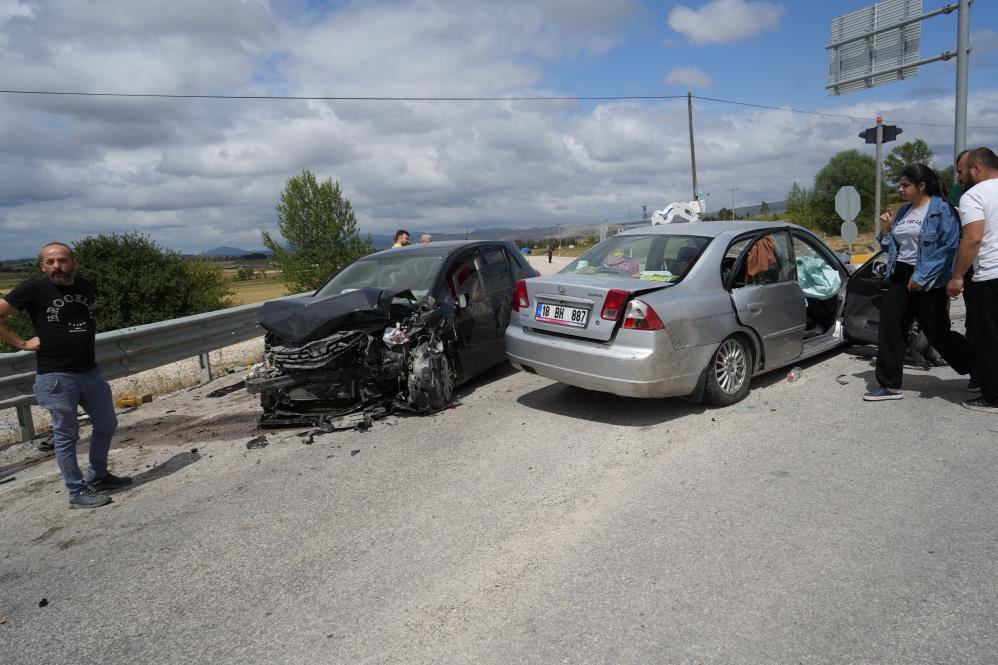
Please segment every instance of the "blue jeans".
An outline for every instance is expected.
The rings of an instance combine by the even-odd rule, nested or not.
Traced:
[[[112,436],[117,428],[117,421],[109,385],[102,376],[98,367],[88,372],[58,372],[37,374],[33,389],[39,405],[51,413],[53,441],[57,464],[71,496],[79,494],[90,480],[108,475],[107,460]],[[81,472],[77,459],[76,446],[79,439],[79,427],[77,417],[77,406],[81,406],[90,417],[92,428],[89,455],[90,468],[86,480]]]

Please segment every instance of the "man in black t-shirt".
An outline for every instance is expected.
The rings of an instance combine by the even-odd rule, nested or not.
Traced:
[[[121,488],[132,483],[131,478],[114,476],[106,469],[111,438],[118,425],[110,389],[95,362],[95,322],[92,310],[94,288],[90,282],[76,274],[78,264],[70,246],[60,243],[50,243],[41,248],[40,264],[45,277],[22,282],[0,300],[0,337],[16,348],[37,353],[37,370],[34,393],[39,405],[50,412],[56,460],[69,492],[71,507],[91,508],[106,505],[112,499],[98,491]],[[81,405],[90,417],[92,428],[89,457],[90,467],[85,478],[77,462],[76,446],[79,438],[77,410]],[[20,310],[28,311],[37,336],[25,340],[10,328],[5,319]]]

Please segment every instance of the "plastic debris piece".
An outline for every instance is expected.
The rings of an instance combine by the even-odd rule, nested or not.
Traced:
[[[38,605],[41,609],[47,606],[49,602],[47,598],[43,598],[39,601]]]
[[[351,456],[353,456],[357,455],[360,451],[359,449],[354,449],[356,450],[351,450]]]
[[[141,395],[132,395],[119,397],[114,404],[120,408],[137,407],[142,404],[151,402],[153,398],[152,394],[145,394]]]
[[[206,394],[206,397],[211,398],[218,398],[241,389],[245,387],[245,379],[232,384],[212,391]]]
[[[16,476],[12,475],[2,478],[0,478],[0,484],[2,484],[14,481],[16,478]]]
[[[252,439],[246,443],[246,449],[253,449],[266,447],[270,443],[265,435],[261,435]]]
[[[836,378],[836,382],[841,385],[848,385],[849,381],[845,379],[846,375],[842,374],[837,377]]]
[[[803,372],[802,367],[796,366],[789,371],[787,375],[787,381],[792,382],[796,381],[802,376]]]
[[[401,330],[400,323],[396,323],[394,328],[386,328],[383,335],[383,342],[389,346],[396,346],[407,343],[410,339],[409,335],[405,332]]]

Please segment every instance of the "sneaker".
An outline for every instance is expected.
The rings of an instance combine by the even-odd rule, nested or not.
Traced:
[[[88,482],[89,486],[95,490],[99,491],[119,489],[131,485],[133,481],[131,477],[118,477],[110,473],[102,477]]]
[[[873,401],[896,400],[904,399],[901,391],[896,391],[884,387],[880,387],[875,390],[865,393],[863,397],[864,401]]]
[[[967,392],[981,392],[981,387],[977,379],[971,376],[966,387]]]
[[[968,409],[985,412],[998,414],[998,404],[989,402],[982,397],[976,399],[964,401],[961,405]]]
[[[99,493],[87,485],[79,494],[70,496],[69,500],[70,508],[95,508],[100,507],[112,502],[111,497]]]

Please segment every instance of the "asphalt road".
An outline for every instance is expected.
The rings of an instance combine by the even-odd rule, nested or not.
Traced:
[[[294,431],[267,434],[269,446],[249,449],[257,406],[243,391],[212,399],[204,394],[239,377],[163,398],[123,416],[112,459],[114,471],[135,474],[139,482],[99,511],[70,511],[52,459],[19,471],[16,481],[0,486],[0,659],[5,663],[983,663],[998,663],[998,502],[994,482],[998,461],[998,418],[960,408],[966,382],[947,368],[907,372],[904,401],[869,404],[859,398],[873,373],[864,347],[805,362],[801,379],[790,384],[782,371],[755,379],[750,397],[731,408],[709,409],[677,400],[629,400],[575,389],[499,366],[463,388],[460,405],[433,416],[386,419],[367,432],[340,432],[307,440]]]

